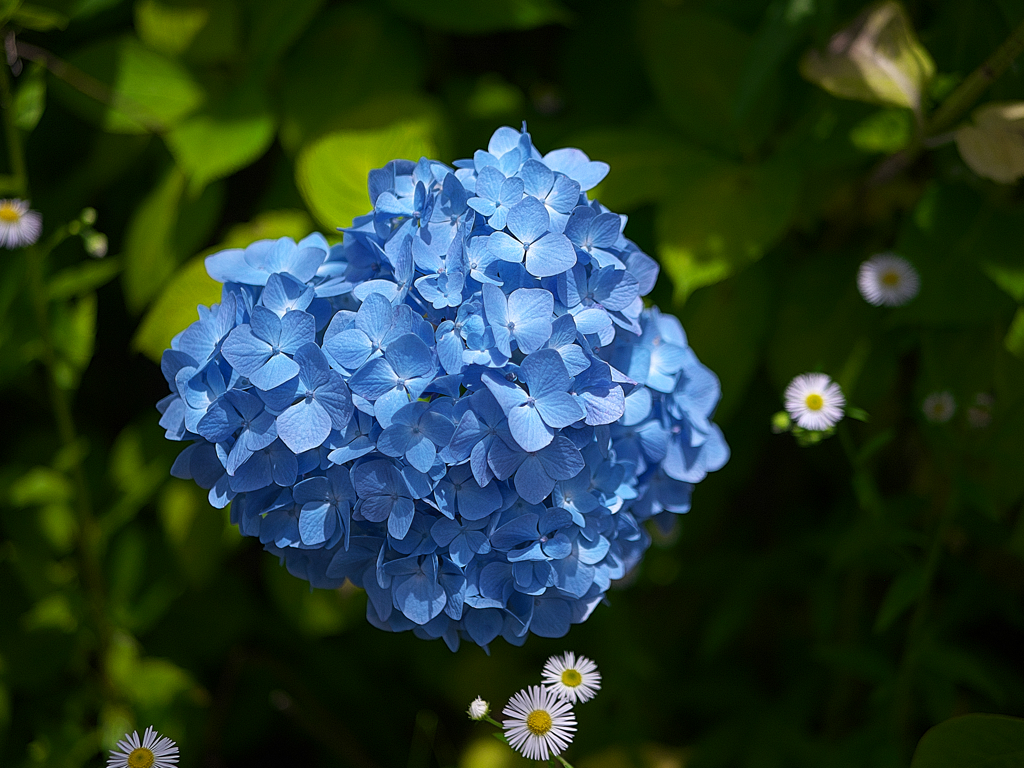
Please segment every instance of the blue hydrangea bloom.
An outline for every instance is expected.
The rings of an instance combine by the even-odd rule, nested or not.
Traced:
[[[454,650],[463,639],[486,647],[498,637],[520,646],[530,634],[556,638],[587,618],[614,582],[636,567],[651,542],[643,522],[689,511],[693,485],[728,461],[728,448],[712,417],[720,395],[718,380],[692,353],[679,320],[643,304],[657,277],[658,265],[623,235],[625,220],[586,195],[610,170],[575,148],[540,154],[524,127],[498,129],[485,149],[451,167],[432,160],[397,160],[369,174],[371,211],[352,222],[334,246],[316,232],[302,240],[267,240],[207,257],[207,271],[224,286],[220,305],[199,308],[199,319],[175,338],[160,365],[172,392],[157,405],[168,439],[189,441],[170,471],[207,489],[212,506],[231,506],[231,520],[315,588],[336,588],[347,579],[367,592],[367,619],[375,627],[443,640]]]

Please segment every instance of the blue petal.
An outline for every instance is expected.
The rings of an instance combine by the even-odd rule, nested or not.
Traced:
[[[541,201],[533,197],[527,197],[514,205],[509,212],[506,225],[510,232],[522,243],[527,245],[534,243],[549,231],[549,216],[546,208]]]
[[[556,275],[569,269],[576,264],[577,259],[575,248],[565,235],[556,233],[548,233],[532,244],[526,252],[526,268],[528,272],[536,277],[547,277]]]
[[[532,452],[538,451],[551,443],[554,436],[554,430],[544,422],[536,406],[524,404],[511,409],[508,418],[508,425],[511,432],[516,441],[525,451]]]

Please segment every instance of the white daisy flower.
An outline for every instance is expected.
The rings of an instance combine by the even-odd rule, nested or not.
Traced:
[[[874,256],[861,264],[857,279],[858,289],[865,300],[875,306],[899,306],[905,304],[918,294],[920,283],[918,273],[906,259],[891,253],[883,253]]]
[[[576,727],[576,721],[571,702],[560,698],[552,691],[539,686],[532,686],[515,694],[503,711],[506,718],[504,722],[504,732],[509,745],[529,759],[543,761],[564,751],[572,741]]]
[[[545,664],[542,672],[544,685],[562,698],[574,702],[584,702],[594,697],[600,688],[601,676],[597,669],[597,665],[591,660],[582,656],[576,657],[573,652],[567,652],[562,656],[551,656]]]
[[[788,386],[785,392],[785,408],[800,428],[817,431],[825,430],[835,425],[843,416],[845,403],[845,399],[839,386],[823,373],[813,373],[796,376]]]
[[[468,709],[468,714],[470,719],[480,721],[489,714],[489,703],[478,696],[471,703]]]
[[[982,428],[986,427],[991,423],[992,417],[992,408],[994,404],[994,399],[989,393],[978,393],[975,398],[974,405],[967,409],[967,416],[968,424],[973,428]]]
[[[924,400],[922,406],[923,413],[928,420],[934,423],[946,423],[952,418],[956,410],[956,403],[952,394],[948,391],[942,391],[929,394]]]
[[[119,742],[116,747],[117,751],[111,751],[106,768],[175,768],[178,760],[178,747],[170,738],[162,737],[151,726],[145,731],[144,738],[140,741],[138,734],[134,731]]]
[[[28,202],[18,199],[1,199],[0,204],[0,246],[11,249],[29,245],[37,241],[42,231],[41,214],[29,209]]]

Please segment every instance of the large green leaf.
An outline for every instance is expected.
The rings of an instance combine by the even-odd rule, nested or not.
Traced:
[[[211,181],[228,175],[248,165],[263,155],[272,143],[277,122],[265,94],[255,83],[229,93],[227,98],[188,118],[166,136],[166,140],[178,164],[190,178],[192,189],[201,188]]]
[[[239,50],[240,17],[239,8],[233,0],[139,0],[133,7],[135,28],[141,40],[152,49],[171,56],[182,56],[192,61],[207,62],[231,60]]]
[[[677,300],[682,300],[697,288],[720,281],[758,259],[786,232],[797,202],[800,179],[796,169],[785,163],[776,161],[754,166],[737,165],[721,162],[708,166],[704,173],[678,177],[673,193],[658,207],[657,222],[658,252],[663,269],[674,281]]]
[[[417,87],[423,78],[423,60],[417,54],[417,41],[408,29],[370,7],[357,5],[345,5],[325,11],[283,63],[281,93],[282,115],[281,141],[288,153],[295,154],[301,145],[335,129],[377,127],[400,116],[412,114],[424,101]],[[391,100],[378,102],[369,109],[361,109],[381,94],[380,82],[387,82]],[[380,50],[388,50],[387,56],[380,56]],[[325,93],[338,97],[325,99]]]
[[[298,186],[309,208],[320,222],[331,228],[349,226],[354,217],[367,213],[372,208],[367,188],[368,173],[394,159],[418,160],[424,156],[436,156],[436,122],[428,115],[398,122],[377,129],[340,131],[328,134],[304,147],[297,158],[296,173]]]
[[[752,150],[764,139],[772,123],[776,101],[775,88],[769,87],[772,83],[757,83],[753,91],[745,79],[745,64],[751,49],[750,36],[717,16],[687,7],[672,7],[652,0],[643,4],[640,19],[641,41],[649,77],[664,110],[673,122],[690,137],[704,144],[733,152]]]
[[[566,22],[572,17],[556,0],[490,0],[483,2],[476,0],[439,0],[429,3],[424,3],[413,0],[387,0],[390,6],[404,15],[428,26],[455,33],[477,33],[511,29],[528,29],[548,24]]]
[[[982,714],[970,714],[950,719],[933,727],[921,738],[912,760],[911,768],[1019,768],[1024,762],[1024,720],[1000,715]]]
[[[136,37],[126,36],[93,44],[71,56],[68,62],[73,67],[54,91],[72,108],[107,131],[118,133],[140,133],[166,130],[197,109],[204,101],[204,92],[184,67],[163,55],[146,47]]]

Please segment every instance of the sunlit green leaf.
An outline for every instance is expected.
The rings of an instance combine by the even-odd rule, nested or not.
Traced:
[[[425,156],[430,157],[436,154],[435,134],[437,125],[429,115],[391,124],[379,129],[340,131],[326,135],[303,148],[296,161],[297,184],[310,209],[320,222],[330,228],[350,226],[353,218],[366,213],[372,209],[366,182],[369,171],[383,166],[392,159],[401,158],[416,161]]]
[[[462,33],[476,33],[510,29],[527,29],[547,24],[566,22],[572,17],[556,0],[492,0],[483,3],[472,0],[441,0],[427,4],[419,3],[414,0],[387,0],[390,6],[404,15],[426,25],[447,31]]]
[[[77,628],[78,622],[66,595],[62,593],[54,593],[42,599],[26,614],[22,618],[22,626],[24,630],[30,632],[42,629],[55,629],[67,633],[73,633]]]
[[[205,110],[186,119],[166,136],[166,140],[179,166],[190,177],[192,188],[201,188],[211,181],[228,175],[248,165],[263,155],[273,140],[276,122],[265,94],[253,84],[232,92],[228,98],[210,105]]]
[[[121,37],[93,44],[70,57],[68,62],[74,69],[66,72],[66,82],[62,82],[54,90],[68,105],[106,130],[117,133],[140,133],[166,130],[197,109],[205,98],[203,91],[184,67],[161,54],[146,47],[135,37]]]
[[[92,358],[95,340],[97,308],[97,299],[95,293],[89,293],[73,302],[56,304],[53,322],[53,333],[54,345],[58,355],[57,368],[54,374],[60,386],[72,390]]]
[[[1015,768],[1024,762],[1024,720],[1001,715],[981,714],[970,714],[950,719],[933,727],[921,738],[911,762],[911,768]]]
[[[141,40],[152,49],[171,56],[183,56],[191,61],[204,62],[228,60],[238,52],[240,31],[239,7],[231,0],[141,0],[133,6],[135,28]]]
[[[123,280],[126,301],[130,309],[137,312],[150,300],[171,273],[178,260],[173,247],[173,233],[186,183],[186,176],[176,168],[171,168],[162,181],[138,206],[126,233],[123,257],[125,265]]]
[[[125,634],[119,633],[114,636],[107,661],[107,667],[113,683],[135,703],[153,707],[167,704],[177,695],[192,688],[194,684],[189,673],[167,660],[155,658],[143,658],[136,642]]]

